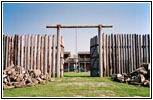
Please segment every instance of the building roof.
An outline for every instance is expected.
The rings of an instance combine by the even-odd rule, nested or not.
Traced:
[[[64,52],[64,54],[66,54],[70,55],[72,53],[68,52]]]
[[[80,51],[82,52],[78,52],[78,54],[90,54],[90,51]]]

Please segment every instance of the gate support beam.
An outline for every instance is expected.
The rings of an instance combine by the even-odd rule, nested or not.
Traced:
[[[103,77],[103,67],[102,64],[103,66],[102,62],[103,58],[102,60],[102,25],[99,25],[98,30],[99,44],[99,76],[102,77]]]
[[[60,31],[61,25],[57,25],[57,64],[56,69],[57,67],[57,71],[56,75],[57,73],[57,77],[60,77],[60,56],[61,48],[60,50],[61,37],[61,29]]]
[[[60,28],[98,28],[99,43],[99,76],[102,77],[103,77],[103,73],[102,58],[102,28],[112,28],[112,25],[100,25],[102,24],[98,25],[93,25],[95,24],[89,25],[63,25],[57,24],[59,25],[46,25],[46,28],[57,28],[57,67],[56,65],[57,71],[57,77],[60,77],[60,46],[61,40],[60,35],[61,37],[60,32]]]

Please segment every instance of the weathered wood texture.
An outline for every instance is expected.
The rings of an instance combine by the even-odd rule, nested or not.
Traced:
[[[43,74],[48,74],[52,77],[55,77],[56,72],[55,71],[56,67],[56,63],[57,57],[56,58],[57,52],[56,46],[57,47],[56,42],[57,44],[56,36],[54,35],[32,35],[17,35],[17,34],[14,36],[3,35],[3,69],[5,69],[9,66],[13,64],[15,65],[19,65],[24,67],[26,71],[34,69],[40,69]],[[60,36],[61,41],[60,44],[60,61],[59,68],[57,72],[60,72],[60,77],[63,77],[64,74],[63,69],[64,50],[64,40],[62,36]]]
[[[101,69],[103,69],[102,72],[104,76],[109,76],[113,74],[122,73],[129,73],[133,71],[137,68],[139,68],[142,63],[149,63],[150,61],[150,35],[148,34],[144,35],[132,34],[102,34],[101,40],[102,42],[102,51],[103,51],[101,55],[102,55],[102,68],[100,68]],[[99,48],[98,37],[96,36],[90,39],[90,50],[91,68],[91,76],[100,76],[99,73],[99,55],[98,48]]]

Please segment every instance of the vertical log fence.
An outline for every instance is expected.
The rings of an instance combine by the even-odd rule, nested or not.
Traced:
[[[91,38],[90,43],[90,50],[91,68],[91,76],[102,76],[98,74],[100,73],[100,69],[102,69],[103,76],[109,76],[113,74],[116,74],[121,73],[119,74],[125,73],[129,73],[140,67],[141,64],[144,63],[150,63],[150,35],[148,34],[139,35],[137,34],[105,34],[103,33],[101,38],[100,38],[102,42],[102,48],[101,46],[102,51],[102,55],[101,53],[102,59],[102,68],[98,69],[99,65],[99,52],[98,48],[99,48],[98,36]]]
[[[56,77],[60,72],[60,76],[63,77],[63,62],[62,62],[64,58],[63,59],[64,49],[64,40],[62,36],[60,36],[61,41],[60,50],[60,61],[61,61],[59,66],[57,66],[56,62],[57,57],[56,56],[57,54],[56,35],[39,35],[41,34],[35,35],[17,35],[17,34],[14,36],[3,35],[3,69],[5,69],[12,64],[22,66],[24,67],[26,71],[31,70],[38,69],[44,74],[48,74],[52,77]]]

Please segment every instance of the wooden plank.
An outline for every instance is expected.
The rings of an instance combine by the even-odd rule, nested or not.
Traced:
[[[131,71],[131,65],[132,67],[131,58],[131,34],[129,34],[128,39],[128,46],[129,54],[129,58],[128,62],[129,62],[128,66],[129,70],[129,74]]]
[[[122,50],[122,34],[120,34],[120,39],[119,37],[120,43],[120,73],[122,74],[123,73],[122,70],[123,64],[122,66],[123,62],[123,58],[121,57],[123,57]]]
[[[41,35],[39,33],[38,38],[38,43],[37,56],[37,69],[40,69],[40,51],[41,39]]]
[[[114,44],[112,44],[113,52],[113,57],[112,55],[113,59],[113,74],[115,74],[115,38],[114,40],[115,35],[113,33],[112,39],[113,37],[112,41],[113,39],[112,43]]]
[[[148,56],[148,35],[146,33],[146,63],[149,63]]]
[[[11,36],[9,36],[8,45],[8,66],[12,65],[11,64],[11,46],[12,48],[11,43]]]
[[[44,74],[44,70],[43,69],[44,65],[43,61],[44,63],[44,35],[42,35],[41,40],[41,73]]]
[[[141,63],[143,63],[143,35],[141,35]]]
[[[116,74],[118,74],[118,34],[116,34]]]
[[[107,35],[107,76],[110,76],[110,55],[109,57],[110,53],[110,35]]]
[[[133,70],[137,69],[136,68],[136,34],[134,34],[133,42],[134,46],[134,66]]]
[[[107,36],[106,34],[102,35],[104,36],[104,78],[106,76],[107,68],[106,70],[107,64],[107,54],[106,56],[107,52],[107,48],[106,50],[107,42],[106,44]]]
[[[36,59],[37,55],[37,35],[35,35],[34,48],[34,54],[33,65],[33,69],[34,69],[38,68],[36,67],[37,61],[37,57]]]
[[[144,35],[144,62],[147,63],[146,56],[146,35]]]
[[[121,60],[120,58],[121,66],[121,74],[123,74],[123,56],[124,58],[123,53],[123,34],[120,35],[120,40],[121,50],[120,48],[121,54]]]
[[[129,74],[131,71],[131,34],[129,34],[128,39],[128,46],[129,54],[129,58],[128,62]]]
[[[34,65],[33,64],[34,61],[33,60],[34,55],[33,54],[34,42],[34,35],[32,33],[31,38],[31,59],[30,57],[31,61],[31,62],[30,66],[31,64],[30,69],[32,70]]]
[[[52,60],[51,56],[52,56],[51,52],[52,54],[52,37],[53,36],[49,35],[49,48],[48,57],[49,55],[48,64],[48,73],[51,77],[51,70]]]
[[[16,33],[15,38],[15,65],[17,65],[18,54],[17,49],[18,51],[18,38]]]
[[[131,58],[131,72],[133,72],[134,61],[132,60],[134,59],[133,54],[133,34],[131,34],[131,56],[130,54]]]
[[[27,69],[27,35],[25,35],[25,45],[24,49],[25,47],[24,58],[24,67],[26,71]]]
[[[45,70],[45,74],[47,74],[47,61],[48,55],[47,50],[48,52],[47,48],[48,50],[48,37],[49,36],[45,35],[45,50],[44,54],[45,52],[45,57],[44,62],[45,60],[44,64]]]
[[[117,45],[116,41],[117,37],[117,34],[115,34],[114,37],[114,71],[116,75],[117,73]]]
[[[150,34],[146,35],[148,36],[148,63],[150,63]]]
[[[63,67],[64,61],[64,40],[62,36],[61,37],[61,63],[60,74],[62,78],[64,75],[64,71]]]
[[[118,73],[122,74],[121,73],[121,46],[120,41],[121,43],[120,38],[120,33],[118,36]]]
[[[105,47],[106,43],[105,45],[105,34],[103,32],[102,37],[102,45],[103,43],[102,48],[103,46],[102,52],[103,50],[102,54],[103,64],[102,62],[103,68],[102,73],[103,71],[103,75],[105,78],[105,70],[106,64],[105,60],[106,62],[105,56],[106,58],[106,54],[105,51],[106,53]]]
[[[138,35],[138,45],[139,53],[138,51],[139,55],[139,66],[137,67],[140,67],[141,63],[142,65],[141,60],[141,35]]]
[[[113,50],[112,45],[112,35],[114,34],[111,34],[110,37],[110,77],[112,74],[112,48]]]
[[[124,71],[122,72],[126,73],[126,68],[125,70],[126,66],[126,36],[125,38],[126,35],[124,33],[123,38],[123,46],[124,52],[123,50],[124,54],[124,62],[123,69]]]
[[[121,38],[122,46],[122,51],[121,49],[122,53],[122,73],[124,73],[124,35],[123,33],[121,37],[123,38]]]
[[[52,62],[53,60],[52,64],[53,62],[52,66],[53,68],[52,69],[53,77],[55,77],[55,68],[56,56],[56,35],[53,35],[53,55]]]
[[[138,60],[139,62],[139,54],[138,56],[139,52],[138,49],[139,51],[138,46],[138,35],[136,33],[136,53],[135,51],[136,55],[136,69],[137,69],[139,65]]]
[[[142,37],[142,43],[143,41],[142,46],[142,52],[143,58],[142,59],[144,64],[145,60],[145,58],[144,60],[145,56],[144,54],[145,50],[145,45],[144,41],[145,43],[144,36],[143,34]]]
[[[14,64],[14,34],[12,37],[12,60],[11,65]]]
[[[126,69],[127,71],[125,72],[129,73],[129,35],[127,33],[126,38],[126,55],[127,53],[126,58],[127,56],[126,63]]]
[[[21,35],[21,66],[23,66],[24,62],[24,35]]]
[[[30,66],[30,41],[31,35],[29,33],[27,40],[27,47],[28,45],[27,52],[27,70],[29,70]]]
[[[139,68],[141,64],[141,48],[140,50],[141,46],[141,35],[138,35],[138,53],[139,57],[138,62],[139,66],[137,67]]]
[[[18,48],[17,52],[18,53],[17,56],[18,54],[17,58],[18,56],[17,61],[17,65],[21,66],[20,65],[20,35],[17,36],[18,40],[17,47]]]
[[[6,53],[6,37],[7,36],[3,35],[3,71],[6,67],[5,59]]]
[[[98,41],[98,37],[96,36],[92,38],[91,37],[90,44],[91,44],[90,47],[90,54],[91,68],[91,76],[94,77],[100,76],[99,73],[99,48],[98,43],[99,45]]]

